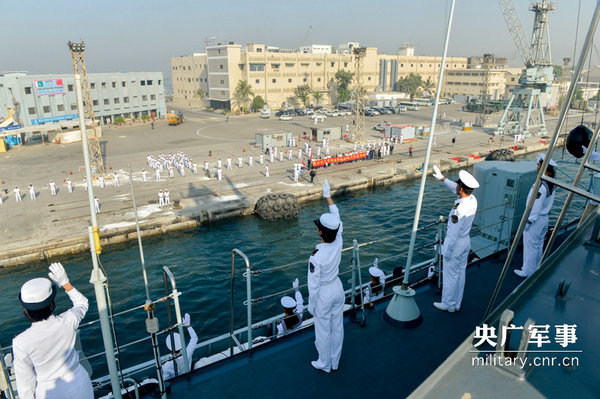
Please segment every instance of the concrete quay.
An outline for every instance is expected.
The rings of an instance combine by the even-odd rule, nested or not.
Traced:
[[[259,119],[254,115],[231,118],[228,123],[222,115],[204,112],[186,112],[186,123],[176,127],[170,127],[160,121],[152,131],[147,123],[107,128],[101,141],[108,172],[119,172],[122,184],[115,188],[109,174],[104,190],[94,181],[94,192],[102,203],[98,218],[102,247],[137,239],[127,166],[131,164],[142,237],[165,234],[176,230],[191,229],[205,223],[213,223],[225,218],[252,215],[257,200],[267,193],[292,193],[300,203],[321,198],[321,181],[326,178],[330,181],[333,195],[392,184],[420,177],[426,140],[414,142],[414,157],[409,157],[407,144],[395,146],[394,154],[383,159],[363,161],[318,169],[315,185],[305,181],[294,183],[292,179],[292,164],[297,161],[297,150],[291,161],[269,163],[271,177],[264,177],[264,166],[257,163],[260,150],[254,146],[254,132],[265,127],[283,131],[293,131],[297,137],[311,128],[313,122],[305,117],[297,117],[291,122]],[[4,202],[0,207],[0,217],[3,242],[0,251],[0,268],[33,262],[54,260],[62,256],[89,250],[87,229],[90,224],[90,211],[86,193],[83,189],[81,143],[66,144],[34,145],[13,149],[0,156],[0,176]],[[488,146],[489,131],[458,132],[446,123],[437,127],[437,145],[432,150],[431,163],[440,165],[442,171],[458,169],[483,161],[489,151],[501,148],[497,145]],[[169,179],[163,172],[163,180],[155,181],[153,171],[146,166],[146,154],[183,151],[196,161],[200,170],[205,159],[213,166],[218,158],[234,157],[232,171],[225,170],[223,180],[219,181],[186,170],[186,176]],[[430,111],[380,117],[390,122],[427,125]],[[548,146],[539,138],[529,138],[515,151],[516,155],[542,151]],[[158,208],[157,191],[167,188],[171,194],[171,207]],[[351,149],[353,145],[345,142],[331,142],[332,152],[340,152]],[[328,118],[324,126],[345,126],[351,120],[343,118]],[[56,197],[51,196],[48,184],[51,178],[56,182],[59,190]],[[27,187],[32,182],[36,188],[37,199],[29,200]],[[68,194],[64,181],[69,176],[75,185],[75,192]],[[20,186],[23,200],[17,203],[11,189]],[[445,106],[448,115],[459,114],[475,117]],[[141,171],[145,167],[148,171],[148,182],[142,182]],[[237,156],[244,156],[244,168],[237,168]],[[254,166],[248,167],[247,160],[249,153],[254,156]],[[381,121],[370,117],[366,128]],[[371,138],[380,137],[377,132],[370,130]],[[451,137],[456,137],[456,146],[451,145]],[[503,148],[515,145],[507,142]],[[481,154],[481,158],[472,157]]]

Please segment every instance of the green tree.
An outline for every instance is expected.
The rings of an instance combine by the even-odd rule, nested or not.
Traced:
[[[421,76],[413,73],[410,73],[409,75],[398,80],[395,85],[394,88],[395,91],[403,92],[409,94],[412,100],[417,94],[419,89],[423,85],[423,81]]]
[[[320,101],[323,97],[323,93],[319,92],[321,91],[317,91],[312,94],[314,101],[315,99],[315,103],[318,107],[319,103],[319,99]]]
[[[252,105],[252,109],[255,111],[261,110],[264,106],[265,103],[263,98],[259,95],[253,98]]]
[[[559,78],[562,76],[563,68],[559,65],[553,65],[553,73],[555,78]]]
[[[206,95],[205,91],[201,88],[198,88],[194,93],[194,98],[198,98],[199,99],[202,104]]]
[[[246,107],[250,102],[252,97],[254,97],[254,93],[252,91],[251,84],[250,86],[246,80],[240,80],[237,85],[233,96],[233,100],[237,107],[240,108]]]
[[[349,86],[353,79],[354,73],[341,69],[335,75],[335,79],[337,83],[337,96],[338,102],[345,102],[349,100],[350,94]]]
[[[301,100],[305,107],[307,107],[306,106],[308,102],[311,90],[309,86],[305,84],[306,85],[301,85],[295,88],[294,90],[294,94],[297,98]]]

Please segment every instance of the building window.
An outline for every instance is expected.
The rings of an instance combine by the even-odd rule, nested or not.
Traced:
[[[423,64],[420,64],[421,69],[423,66]]]
[[[250,66],[250,71],[264,71],[264,64],[251,63]]]
[[[114,98],[113,101],[114,104],[119,104],[120,101],[119,98]]]
[[[116,88],[117,87],[117,83],[116,82],[112,82],[112,88]]]
[[[136,81],[132,80],[131,83],[131,85],[135,85]]]
[[[74,88],[75,87],[71,84],[70,83],[67,87],[69,92],[73,92]]]
[[[321,82],[321,78],[317,78],[317,82]]]
[[[225,81],[224,80],[220,80],[220,84],[225,84]]]
[[[371,79],[370,75],[368,78],[368,81],[372,80]]]
[[[147,95],[142,95],[142,101],[147,101]]]
[[[348,62],[344,62],[344,67],[347,67],[348,66]]]
[[[292,79],[290,78],[288,78],[288,83],[292,83]]]
[[[93,82],[91,83],[90,84],[90,89],[95,89],[95,83]]]
[[[276,79],[272,79],[272,83],[276,83]]]
[[[106,82],[101,82],[101,88],[106,88]]]
[[[43,106],[43,112],[46,113],[50,113],[50,106]]]
[[[147,80],[147,82],[146,82],[148,86],[152,85],[153,81],[151,80]]]
[[[188,66],[188,70],[191,70],[191,66]]]
[[[257,47],[256,52],[262,52],[262,48],[258,48]]]
[[[158,85],[160,86],[162,84],[162,80],[158,80]]]
[[[432,64],[429,64],[430,69],[432,66]]]
[[[70,107],[71,110],[77,110],[78,108],[76,104],[71,104]]]
[[[307,78],[305,78],[307,77],[303,78],[303,82],[307,82]]]
[[[320,66],[323,64],[321,62],[317,62],[316,65],[316,66]]]
[[[146,85],[146,81],[145,80],[141,80],[140,82],[141,86],[145,86]],[[179,76],[177,79],[180,80]]]
[[[122,87],[126,87],[126,82],[124,81],[122,81]]]
[[[93,100],[93,106],[98,106],[99,105],[99,101],[97,100]]]
[[[330,64],[331,67],[334,67],[335,66],[335,62],[333,60]]]
[[[414,67],[414,64],[410,64],[410,67]]]
[[[155,100],[156,98],[156,97],[153,93],[151,96],[151,100]]]
[[[29,115],[32,115],[36,113],[36,111],[35,107],[29,107],[28,110]]]
[[[109,99],[104,99],[104,105],[109,105]]]
[[[286,62],[285,65],[287,67],[292,67],[296,64],[292,62],[293,63]]]
[[[31,94],[32,92],[31,87],[25,87],[24,90],[25,90],[25,94]]]
[[[260,79],[256,79],[255,82],[257,84],[261,83],[260,82]]]
[[[58,111],[64,111],[64,105],[62,104],[58,104],[57,107]]]
[[[225,91],[221,91],[221,95],[225,95]]]
[[[404,67],[404,64],[400,64],[401,67]]]
[[[307,67],[311,64],[309,63],[301,63],[300,65],[304,67]]]
[[[129,103],[129,97],[124,97],[123,100],[124,98],[124,103]]]
[[[191,83],[191,78],[188,78],[188,83]]]
[[[223,70],[224,69],[224,65],[222,64],[220,64],[219,67],[220,70]]]

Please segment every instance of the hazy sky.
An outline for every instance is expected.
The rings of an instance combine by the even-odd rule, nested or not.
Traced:
[[[86,63],[89,72],[138,71],[161,71],[170,79],[170,58],[204,51],[205,38],[214,37],[217,42],[233,41],[239,45],[254,42],[288,48],[296,48],[303,44],[338,44],[356,40],[362,45],[378,47],[380,52],[395,53],[402,44],[409,42],[415,46],[417,55],[441,55],[450,0],[383,0],[367,1],[309,0],[267,1],[141,0],[72,0],[68,1],[18,0],[2,6],[0,71],[27,71],[32,74],[72,73],[72,63],[66,42],[84,40],[86,44]],[[469,56],[490,53],[511,58],[513,67],[522,64],[505,24],[496,0],[457,0],[448,55]],[[555,0],[557,9],[550,15],[550,32],[554,62],[561,65],[563,57],[573,57],[578,6],[581,1],[578,49],[581,45],[595,6],[596,0]],[[533,13],[528,10],[530,0],[514,0],[529,40],[533,23]],[[592,64],[599,64],[599,52],[594,50]]]

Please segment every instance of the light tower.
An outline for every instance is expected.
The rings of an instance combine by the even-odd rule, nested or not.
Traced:
[[[489,99],[490,66],[494,61],[494,54],[484,54],[482,59],[483,79],[483,84],[481,94],[481,103],[480,114],[477,121],[479,126],[484,127],[486,122],[487,122],[488,116],[487,112]]]
[[[353,47],[352,49],[354,56],[354,86],[352,92],[355,102],[354,129],[354,141],[362,141],[364,138],[365,125],[364,106],[364,98],[366,91],[362,84],[362,66],[364,58],[366,54],[366,47]]]
[[[525,64],[525,68],[519,80],[519,87],[515,89],[498,124],[497,134],[505,134],[509,132],[530,136],[534,133],[529,129],[537,129],[537,134],[542,135],[547,133],[540,96],[544,93],[549,91],[553,81],[553,72],[548,23],[548,12],[555,9],[555,5],[544,0],[532,3],[529,10],[535,12],[532,40],[530,45],[525,37],[522,25],[512,0],[498,0],[508,28]]]
[[[73,61],[74,74],[82,76],[82,89],[85,111],[85,118],[91,120],[91,127],[92,137],[87,136],[89,141],[90,163],[93,171],[102,175],[106,174],[101,150],[97,134],[97,124],[94,116],[93,105],[87,75],[84,57],[85,45],[83,41],[76,43],[69,41],[67,44],[72,55]]]

